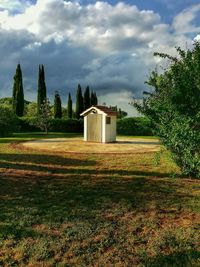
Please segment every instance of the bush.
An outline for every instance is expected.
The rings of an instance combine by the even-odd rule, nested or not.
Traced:
[[[50,131],[53,132],[59,132],[74,133],[78,133],[83,132],[83,122],[82,120],[70,119],[51,119],[50,122]],[[35,126],[37,125],[37,117],[22,117],[24,118],[19,118],[20,131],[23,132],[29,132],[40,131],[39,127]]]
[[[132,118],[126,118],[117,120],[117,134],[129,135],[144,136],[154,135],[152,130],[150,121],[146,118],[142,117],[134,117]]]
[[[0,136],[7,136],[18,130],[18,119],[16,115],[15,115],[11,109],[5,106],[1,105],[0,108]]]
[[[50,131],[54,132],[58,132],[75,133],[79,133],[83,132],[83,120],[71,119],[52,119],[51,122]]]
[[[36,132],[40,131],[39,127],[37,125],[36,127],[37,117],[20,117],[19,119],[18,117],[20,130],[22,132]]]
[[[172,152],[172,155],[177,164],[182,168],[182,173],[186,175],[190,175],[196,177],[200,177],[200,133],[199,126],[200,120],[184,117],[186,116],[178,116],[168,121],[168,128],[164,125],[160,125],[158,132],[164,145]]]
[[[156,71],[153,71],[147,83],[154,88],[153,92],[147,92],[142,105],[135,103],[135,106],[153,122],[157,131],[158,136],[160,136],[161,140],[167,148],[171,151],[176,162],[184,175],[188,175],[192,177],[200,178],[200,74],[200,43],[196,41],[192,50],[185,51],[177,47],[178,56],[174,57],[164,54],[155,53],[155,55],[168,59],[170,63],[168,68],[161,74]]]

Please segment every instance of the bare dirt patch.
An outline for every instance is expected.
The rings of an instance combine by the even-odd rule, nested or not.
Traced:
[[[159,140],[157,139],[132,138],[117,138],[117,142],[104,144],[100,143],[84,142],[82,138],[78,137],[79,138],[64,138],[44,139],[29,141],[22,144],[23,147],[30,149],[46,151],[78,153],[117,153],[125,154],[128,153],[141,153],[154,152],[159,151],[160,147]]]

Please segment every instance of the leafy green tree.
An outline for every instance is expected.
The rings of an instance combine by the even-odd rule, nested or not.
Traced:
[[[51,119],[52,115],[51,110],[50,103],[48,99],[44,99],[43,103],[41,104],[40,111],[38,114],[37,119],[35,123],[36,126],[38,127],[47,134],[48,134],[48,131],[51,125]]]
[[[47,96],[46,95],[46,89],[45,76],[44,67],[43,65],[39,65],[38,82],[38,92],[37,99],[38,109],[38,113],[39,113],[41,109],[41,105],[42,105]]]
[[[12,108],[5,105],[0,105],[0,136],[7,136],[11,134],[17,130],[18,130],[18,119],[16,114],[14,114]]]
[[[89,86],[87,86],[84,93],[84,110],[88,109],[89,108],[91,104],[90,95],[90,91]]]
[[[141,112],[150,118],[153,123],[156,130],[156,134],[160,137],[163,143],[172,153],[173,157],[178,165],[181,169],[183,174],[193,177],[200,177],[200,43],[196,42],[192,50],[184,51],[177,47],[178,57],[172,57],[166,54],[159,53],[155,53],[155,56],[168,59],[170,63],[169,67],[161,75],[157,71],[153,71],[147,83],[155,89],[150,92],[146,92],[146,96],[143,100],[143,104],[135,103],[136,108]]]
[[[69,92],[68,99],[68,105],[67,112],[68,118],[72,118],[73,113],[72,106],[72,102],[71,95]]]
[[[13,90],[13,110],[16,115],[20,117],[22,117],[24,112],[24,97],[23,84],[22,73],[20,64],[18,64],[16,69],[16,73],[14,77]]]
[[[28,117],[36,117],[37,115],[37,103],[32,102],[26,105],[26,109],[25,116]]]
[[[55,94],[54,105],[54,118],[62,118],[62,108],[61,99],[59,94],[56,90]]]
[[[84,109],[83,105],[83,101],[82,90],[80,84],[78,84],[78,86],[76,96],[76,118],[79,119],[80,117],[80,115],[83,111],[83,107]]]

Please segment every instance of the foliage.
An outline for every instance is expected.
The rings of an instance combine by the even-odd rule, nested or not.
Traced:
[[[47,96],[46,95],[46,91],[45,76],[44,67],[43,65],[39,65],[38,82],[38,91],[37,100],[38,110],[38,114],[41,110],[41,107],[43,104]]]
[[[37,103],[33,102],[29,102],[31,103],[25,105],[25,109],[24,114],[25,117],[33,117],[37,116]]]
[[[11,97],[7,97],[3,98],[0,98],[0,105],[6,105],[12,107],[13,102],[13,98]]]
[[[91,104],[90,95],[90,91],[89,86],[87,86],[84,93],[84,100],[83,98],[84,102],[84,110],[88,109],[89,108]]]
[[[7,136],[11,134],[17,130],[18,128],[18,119],[16,115],[14,114],[12,109],[2,105],[0,105],[0,136]]]
[[[13,90],[13,109],[15,114],[20,117],[23,116],[24,110],[24,99],[23,84],[22,73],[21,69],[20,64],[18,64],[16,69],[16,73],[14,77]]]
[[[151,124],[149,120],[149,119],[142,117],[134,117],[132,118],[128,118],[118,119],[117,122],[117,133],[123,135],[129,135],[144,136],[148,136],[153,135],[152,125]]]
[[[91,94],[91,105],[97,105],[98,103],[98,99],[96,93],[92,91]]]
[[[54,132],[58,132],[75,133],[82,133],[83,131],[83,120],[72,119],[68,118],[69,119],[52,119],[51,122],[50,131]]]
[[[55,93],[54,106],[54,118],[62,118],[62,109],[61,100],[60,96],[58,92]]]
[[[68,118],[70,118],[71,120],[73,113],[72,106],[72,102],[71,95],[69,92],[68,98],[67,113]]]
[[[19,128],[20,132],[36,132],[40,131],[40,129],[37,122],[38,121],[38,117],[36,116],[32,116],[34,117],[27,116],[29,117],[21,117],[18,119],[19,123]]]
[[[183,174],[192,176],[193,177],[200,177],[200,74],[200,43],[195,43],[193,49],[191,50],[184,51],[177,47],[179,57],[175,58],[165,54],[156,53],[155,55],[169,59],[171,64],[167,70],[165,70],[163,74],[158,74],[157,71],[153,71],[147,83],[154,87],[154,91],[150,93],[143,101],[143,105],[135,104],[136,107],[150,118],[154,124],[157,130],[157,135],[160,136],[163,143],[172,153],[175,160],[182,170]]]
[[[122,109],[117,107],[118,106],[110,106],[109,108],[116,112],[117,112],[117,118],[121,119],[126,117],[128,115],[127,112],[123,111]]]
[[[82,120],[72,119],[67,119],[61,118],[63,119],[57,119],[51,118],[49,122],[50,124],[49,131],[52,132],[74,133],[82,133],[83,131],[83,122]],[[40,129],[38,125],[38,117],[21,117],[23,118],[19,118],[19,122],[20,132],[38,132]]]
[[[48,131],[50,127],[51,121],[51,116],[52,116],[51,112],[50,103],[48,99],[45,99],[43,102],[43,104],[41,104],[40,111],[37,117],[36,124],[34,124],[38,127],[47,134],[48,134]]]
[[[84,109],[83,105],[83,101],[82,90],[80,84],[78,84],[78,86],[76,96],[76,119],[79,119],[80,117],[80,115],[83,111],[83,107]]]

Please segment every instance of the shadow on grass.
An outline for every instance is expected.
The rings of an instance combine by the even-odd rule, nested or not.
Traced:
[[[172,254],[165,256],[159,256],[151,260],[147,263],[146,262],[145,267],[170,267],[179,267],[198,266],[200,265],[193,265],[192,262],[195,261],[196,263],[199,258],[200,260],[200,251],[193,250],[189,250],[187,251],[183,251]]]
[[[58,156],[47,155],[17,154],[13,155],[9,154],[0,154],[0,167],[17,170],[20,171],[16,173],[12,171],[5,176],[4,173],[0,173],[0,208],[1,210],[0,219],[5,217],[7,221],[24,216],[23,212],[27,212],[31,218],[30,224],[38,218],[46,221],[57,222],[69,220],[91,219],[94,215],[94,211],[101,212],[114,204],[126,205],[131,210],[147,210],[153,201],[156,207],[165,209],[170,203],[182,205],[187,201],[190,196],[177,190],[179,185],[161,177],[169,177],[168,173],[145,172],[124,170],[116,170],[94,169],[95,161],[76,159],[63,158]],[[56,166],[39,166],[35,164],[53,164]],[[32,171],[41,171],[39,175],[32,173]],[[70,168],[64,168],[63,166],[70,166]],[[30,171],[27,174],[24,170]],[[84,170],[83,166],[87,166]],[[156,179],[149,179],[153,177]]]
[[[69,166],[92,166],[96,163],[94,161],[86,160],[72,159],[57,155],[56,156],[47,154],[41,154],[43,155],[37,154],[6,154],[0,153],[0,167],[3,168],[10,168],[22,170],[22,169],[27,170],[35,170],[35,167],[40,168],[41,168],[40,171],[48,169],[49,168],[36,167],[38,166],[33,164],[52,164],[56,166],[58,165]],[[32,164],[30,165],[27,164]]]
[[[5,168],[19,170],[24,170],[46,172],[54,174],[75,174],[73,173],[84,175],[82,174],[89,175],[122,176],[140,176],[149,177],[162,178],[169,177],[170,173],[136,170],[110,169],[94,169],[96,168],[91,169],[81,168],[84,167],[95,166],[96,162],[92,160],[81,160],[81,159],[65,157],[57,155],[56,156],[47,154],[4,154],[0,153],[0,168]],[[72,167],[74,168],[69,168],[69,166]],[[181,177],[180,175],[176,178]],[[1,176],[4,174],[0,174]]]
[[[181,208],[186,206],[188,202],[193,196],[186,190],[181,190],[181,184],[169,180],[169,173],[162,173],[156,172],[109,169],[99,168],[98,162],[94,160],[90,160],[85,156],[73,159],[67,158],[57,155],[46,155],[30,154],[26,154],[0,154],[0,168],[8,168],[6,175],[1,172],[0,177],[0,239],[12,238],[20,241],[24,238],[37,238],[43,235],[44,240],[49,239],[49,234],[52,238],[52,229],[58,229],[64,225],[62,232],[68,243],[76,241],[80,243],[91,236],[108,230],[108,235],[105,240],[92,243],[88,249],[80,247],[79,254],[89,256],[91,250],[94,254],[102,246],[102,252],[106,251],[110,248],[118,246],[119,250],[123,251],[124,240],[120,246],[116,235],[119,227],[125,228],[127,224],[119,226],[119,218],[123,217],[126,214],[132,213],[133,218],[139,214],[145,217],[152,208],[157,212],[164,216],[172,216],[179,214]],[[168,256],[159,257],[147,260],[147,266],[178,266],[167,264],[172,262]],[[186,259],[187,255],[172,254],[174,265],[178,259]],[[141,225],[131,232],[131,236],[136,235],[144,223],[143,219],[141,219]],[[36,227],[45,226],[49,232],[41,231]],[[128,247],[135,246],[135,242],[127,243]],[[196,258],[194,252],[192,252],[190,261]],[[128,253],[123,254],[124,260],[126,260]],[[34,174],[35,170],[40,171],[40,174]],[[95,266],[93,264],[84,266]],[[125,229],[124,234],[127,238]],[[107,215],[111,215],[110,219]]]

